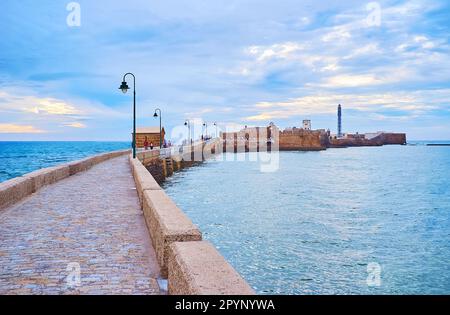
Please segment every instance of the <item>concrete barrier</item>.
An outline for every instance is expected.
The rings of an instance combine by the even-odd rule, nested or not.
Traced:
[[[168,293],[172,295],[255,295],[254,291],[247,283],[220,254],[213,245],[206,241],[195,242],[175,242],[171,244],[169,252],[168,265]]]
[[[133,159],[131,155],[130,155],[129,159],[135,181],[136,187],[141,205],[142,208],[143,204],[143,197],[144,191],[149,190],[160,190],[162,189],[150,173],[138,159]]]
[[[38,170],[10,180],[0,183],[0,210],[4,209],[18,202],[25,197],[37,191],[43,187],[51,184],[80,172],[87,170],[96,164],[100,163],[109,159],[123,155],[128,154],[131,150],[120,150],[122,151],[117,151],[100,154],[76,161],[70,162],[56,166]]]
[[[69,167],[70,176],[74,175],[80,172],[86,171],[92,167],[93,165],[93,159],[91,158],[86,158],[81,160],[70,162],[67,164]]]
[[[167,277],[168,269],[168,260],[169,246],[174,242],[197,241],[202,240],[202,235],[199,230],[191,221],[175,204],[166,194],[163,190],[145,190],[144,195],[143,210],[157,258],[161,269],[161,273],[163,277]]]
[[[30,178],[33,182],[33,192],[37,191],[43,187],[54,183],[70,176],[70,167],[64,164],[63,165],[42,169],[29,173],[23,176],[25,178]]]
[[[96,155],[79,160],[67,163],[66,165],[69,167],[70,176],[71,176],[80,172],[86,171],[95,165],[103,162],[112,158],[118,157],[129,153],[131,150],[119,150],[121,151],[116,151],[104,153]]]

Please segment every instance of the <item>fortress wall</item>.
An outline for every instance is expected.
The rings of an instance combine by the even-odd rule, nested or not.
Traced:
[[[326,144],[322,135],[322,132],[318,131],[297,130],[295,131],[286,131],[280,132],[279,137],[279,147],[280,151],[298,150],[299,151],[306,150],[304,151],[319,150],[326,150]]]
[[[406,134],[404,133],[383,133],[382,136],[383,140],[383,144],[388,145],[404,145],[407,143]]]
[[[348,139],[344,138],[340,139],[334,139],[330,140],[330,144],[329,147],[334,148],[356,147],[359,146],[382,146],[383,144],[381,140],[376,138],[370,140],[366,139]]]
[[[238,132],[222,134],[223,148],[224,152],[229,152],[233,149],[233,152],[248,152],[269,151],[274,150],[278,147],[280,151],[289,151],[293,150],[300,151],[310,151],[325,150],[328,145],[328,137],[326,133],[322,131],[312,131],[300,129],[288,130],[278,132],[277,128],[272,130],[268,128],[248,128]]]
[[[356,138],[358,139],[351,138],[331,139],[329,147],[335,148],[344,147],[370,146],[396,145],[406,145],[406,134],[402,133],[381,133],[381,134],[371,139],[364,139]]]

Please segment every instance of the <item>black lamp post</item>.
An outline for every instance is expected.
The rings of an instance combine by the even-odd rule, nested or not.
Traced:
[[[190,144],[192,143],[191,138],[191,124],[190,120],[186,120],[184,125],[188,127],[188,140],[190,143]]]
[[[129,87],[125,79],[127,75],[131,75],[133,78],[133,88],[134,92],[133,97],[133,139],[132,143],[133,153],[133,159],[137,158],[136,157],[136,93],[135,84],[136,80],[135,79],[135,75],[131,73],[126,73],[123,77],[123,81],[120,87],[119,88],[125,95],[129,89]]]
[[[156,110],[155,108],[155,112],[153,117],[157,118],[159,116],[160,120],[160,142],[159,140],[160,146],[160,150],[162,147],[162,127],[161,122],[162,116],[161,111],[158,107]],[[159,111],[159,115],[158,114],[157,112]]]

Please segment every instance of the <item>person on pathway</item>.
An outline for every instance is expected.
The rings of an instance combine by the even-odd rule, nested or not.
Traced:
[[[152,151],[154,146],[152,141],[150,144],[150,148]]]
[[[148,144],[148,139],[146,136],[145,139],[144,144],[145,150],[148,150],[149,142]]]

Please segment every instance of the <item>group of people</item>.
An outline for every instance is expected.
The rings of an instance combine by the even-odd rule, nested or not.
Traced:
[[[146,151],[147,150],[150,148],[150,150],[153,150],[154,146],[153,142],[150,142],[149,144],[148,137],[145,137],[144,146]],[[162,148],[167,148],[172,146],[171,141],[168,142],[164,139]]]
[[[150,150],[153,150],[154,147],[153,142],[149,142],[151,143],[149,145],[148,139],[146,136],[145,139],[144,144],[145,150],[149,150],[148,149],[150,145]]]

